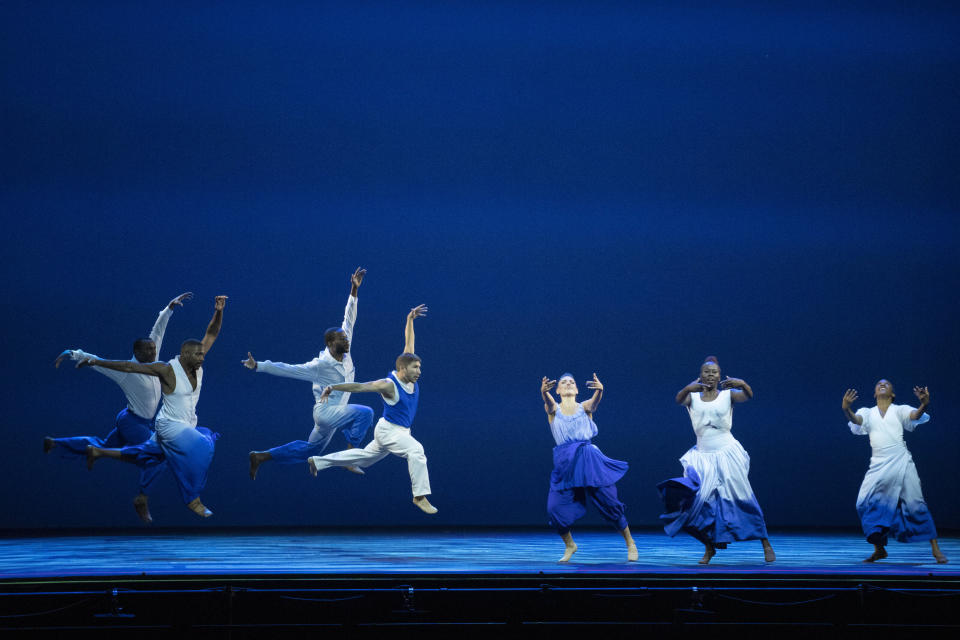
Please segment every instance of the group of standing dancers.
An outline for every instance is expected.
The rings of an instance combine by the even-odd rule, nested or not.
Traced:
[[[256,360],[249,351],[242,366],[254,371],[311,382],[314,396],[313,428],[307,438],[249,454],[249,475],[255,480],[261,466],[270,460],[286,464],[305,463],[312,475],[331,467],[340,467],[357,474],[392,453],[407,460],[414,505],[429,515],[438,512],[427,498],[431,493],[424,448],[410,433],[418,405],[421,359],[415,353],[414,321],[428,313],[425,305],[414,306],[405,317],[404,349],[386,378],[357,384],[350,349],[357,312],[357,293],[367,271],[359,267],[351,276],[351,288],[341,326],[328,329],[324,335],[325,348],[315,359],[298,365]],[[172,311],[193,296],[189,292],[172,299],[160,313],[149,337],[135,341],[132,360],[106,360],[79,349],[66,350],[55,360],[55,367],[68,357],[79,367],[92,367],[117,382],[128,399],[109,436],[44,437],[44,452],[59,448],[66,455],[85,459],[90,470],[99,459],[116,459],[140,467],[139,491],[132,504],[142,521],[152,523],[147,494],[164,469],[169,467],[187,507],[202,518],[213,514],[200,500],[219,434],[197,425],[196,407],[202,384],[204,359],[219,334],[227,296],[216,296],[213,315],[202,340],[185,340],[178,356],[167,362],[156,361]],[[775,561],[762,513],[748,479],[750,457],[731,433],[733,405],[749,400],[754,392],[744,380],[722,376],[717,358],[710,356],[702,364],[698,378],[677,392],[676,402],[686,407],[698,442],[680,458],[684,475],[657,485],[665,505],[664,530],[670,537],[684,531],[704,545],[703,565],[733,541],[761,540],[765,562]],[[893,384],[881,379],[874,390],[877,406],[851,411],[858,392],[848,389],[841,403],[853,434],[869,435],[873,454],[856,503],[866,540],[875,546],[868,563],[887,557],[885,546],[890,536],[901,542],[929,540],[937,563],[948,562],[938,545],[935,527],[922,494],[916,469],[902,435],[928,420],[929,391],[915,386],[919,406],[896,405]],[[598,433],[593,417],[603,395],[603,386],[596,374],[585,384],[593,396],[578,404],[576,379],[566,372],[557,380],[541,379],[541,397],[555,445],[547,503],[548,517],[566,545],[560,562],[567,562],[578,549],[570,531],[574,522],[585,514],[588,499],[625,539],[628,562],[639,557],[615,486],[629,465],[606,457],[590,440]],[[370,443],[360,447],[375,415],[368,406],[348,404],[351,393],[374,392],[382,398],[383,410]],[[337,430],[346,438],[346,450],[322,455]]]

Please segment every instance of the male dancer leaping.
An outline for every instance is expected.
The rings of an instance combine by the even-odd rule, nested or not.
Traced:
[[[351,287],[341,327],[327,329],[324,335],[326,349],[310,362],[298,365],[267,361],[256,361],[249,351],[244,366],[252,370],[311,382],[315,401],[313,412],[314,427],[306,441],[298,440],[264,451],[250,451],[249,456],[249,472],[251,479],[255,479],[260,465],[270,459],[284,464],[301,463],[311,456],[321,454],[339,428],[343,434],[349,449],[360,445],[373,421],[373,410],[363,405],[347,404],[350,394],[346,392],[337,392],[327,403],[320,400],[324,388],[334,384],[354,381],[355,368],[349,351],[357,315],[358,291],[366,272],[365,268],[357,268],[351,277]],[[348,470],[363,475],[362,470],[354,466],[346,466]]]
[[[44,437],[43,447],[46,454],[55,447],[63,448],[64,454],[85,458],[88,446],[113,448],[143,443],[152,436],[154,429],[154,420],[161,397],[161,387],[158,378],[135,373],[123,372],[100,367],[93,368],[117,383],[126,396],[127,406],[118,413],[113,430],[104,438],[92,436],[81,436],[61,438]],[[136,340],[133,345],[134,357],[132,361],[147,363],[156,361],[167,325],[174,309],[194,295],[188,291],[176,297],[167,304],[160,313],[148,337]],[[147,492],[165,466],[162,459],[141,466],[139,492],[134,501],[136,512],[144,523],[152,523],[152,517],[149,511]],[[79,362],[100,357],[78,349],[62,351],[53,364],[58,368],[66,357]]]
[[[352,449],[326,455],[310,457],[308,463],[311,473],[316,476],[318,471],[333,466],[348,466],[369,467],[391,453],[407,459],[412,488],[414,504],[426,513],[433,514],[438,511],[425,497],[431,493],[425,455],[422,445],[409,434],[418,405],[419,389],[418,380],[421,374],[421,358],[414,353],[414,319],[427,315],[427,307],[423,304],[410,310],[406,319],[404,352],[396,359],[396,369],[384,379],[363,383],[343,383],[331,385],[323,389],[319,401],[324,403],[334,391],[355,392],[375,392],[380,394],[384,403],[383,413],[375,428],[373,440],[363,449]]]
[[[120,371],[145,374],[159,378],[163,395],[161,408],[156,420],[156,437],[147,442],[118,449],[101,448],[92,446],[87,448],[88,466],[92,466],[97,459],[104,457],[133,463],[165,457],[175,477],[183,499],[189,509],[204,518],[212,516],[212,512],[203,505],[199,495],[205,486],[207,471],[214,455],[214,442],[220,435],[197,425],[196,407],[201,389],[203,373],[202,366],[205,356],[218,336],[222,322],[223,310],[227,296],[220,295],[215,298],[215,311],[202,341],[188,340],[181,345],[180,355],[166,363],[158,362],[147,364],[125,361],[88,360],[81,362],[79,366],[99,366]]]

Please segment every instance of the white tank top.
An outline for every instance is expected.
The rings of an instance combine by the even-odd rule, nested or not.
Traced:
[[[175,374],[176,380],[176,386],[172,393],[163,395],[161,408],[156,420],[177,422],[196,427],[197,423],[196,408],[201,389],[203,372],[201,367],[196,371],[197,385],[194,390],[192,384],[179,360],[179,356],[169,361]]]
[[[717,398],[708,402],[701,400],[699,392],[690,394],[691,404],[688,410],[694,431],[697,437],[697,446],[700,451],[713,451],[721,448],[734,440],[730,432],[732,425],[732,408],[731,391],[729,389],[720,391]]]

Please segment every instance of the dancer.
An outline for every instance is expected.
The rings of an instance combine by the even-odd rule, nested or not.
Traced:
[[[256,361],[250,352],[243,364],[248,369],[278,376],[311,381],[315,400],[313,415],[314,426],[306,441],[298,440],[264,451],[250,451],[249,456],[249,476],[255,480],[261,464],[269,460],[285,464],[300,463],[312,456],[321,454],[337,430],[341,430],[349,449],[360,445],[373,421],[373,410],[363,405],[347,404],[350,396],[349,392],[337,392],[326,402],[321,402],[320,397],[325,386],[344,382],[352,383],[356,375],[350,352],[353,330],[357,315],[357,293],[367,270],[358,267],[351,277],[351,287],[341,327],[327,329],[324,335],[326,348],[319,356],[304,364],[292,365],[280,362]],[[362,470],[355,466],[347,466],[354,473],[363,474]]]
[[[927,423],[931,417],[924,412],[931,398],[927,387],[914,387],[914,393],[919,402],[918,408],[893,404],[895,393],[893,385],[887,379],[880,379],[873,390],[877,405],[871,408],[862,407],[854,413],[850,407],[858,398],[857,390],[847,389],[842,400],[842,409],[848,420],[851,431],[856,435],[869,435],[872,453],[868,470],[861,485],[856,505],[867,541],[874,545],[874,551],[864,562],[873,562],[888,557],[885,547],[890,534],[899,542],[930,541],[933,556],[940,565],[949,562],[938,546],[936,528],[922,494],[919,477],[911,455],[904,442],[903,430],[913,431],[917,425]]]
[[[159,362],[148,364],[124,361],[85,360],[78,366],[99,366],[121,371],[146,374],[159,378],[163,395],[161,408],[156,420],[156,435],[145,443],[118,448],[87,447],[88,468],[103,457],[139,464],[164,457],[168,462],[177,482],[183,500],[189,509],[205,519],[213,513],[202,504],[199,494],[205,486],[207,471],[214,455],[214,442],[220,435],[197,425],[196,407],[201,389],[203,374],[202,365],[221,328],[223,311],[227,297],[222,295],[215,298],[215,311],[202,341],[186,340],[181,346],[180,355],[166,363]]]
[[[65,456],[86,457],[88,446],[113,448],[142,443],[152,436],[154,429],[154,420],[161,398],[160,382],[157,378],[141,374],[118,371],[101,367],[93,368],[117,383],[127,399],[127,406],[117,414],[114,429],[104,438],[93,436],[79,436],[62,438],[44,437],[43,444],[44,452],[48,453],[56,447],[62,448]],[[161,311],[148,337],[136,340],[133,345],[134,361],[141,363],[148,363],[156,361],[170,317],[175,309],[194,296],[190,291],[173,298]],[[139,492],[133,501],[136,512],[142,521],[149,524],[153,521],[149,510],[147,493],[166,464],[161,460],[154,460],[141,466]],[[53,363],[57,369],[65,358],[79,362],[100,357],[78,349],[63,351]]]
[[[718,549],[724,549],[731,541],[761,540],[766,563],[777,559],[768,538],[763,515],[748,479],[750,457],[731,433],[733,403],[745,402],[754,396],[751,387],[741,379],[726,377],[721,383],[719,363],[715,357],[709,356],[701,366],[699,378],[677,392],[676,401],[687,408],[698,443],[685,453],[680,461],[684,468],[684,476],[657,484],[668,512],[660,516],[665,523],[665,532],[672,537],[682,530],[704,544],[705,552],[699,563],[708,564]]]
[[[570,532],[572,524],[586,513],[587,497],[594,504],[604,518],[616,527],[623,537],[627,547],[629,561],[637,561],[638,553],[625,516],[625,507],[618,497],[615,483],[627,472],[628,463],[607,458],[590,440],[599,433],[592,417],[602,397],[603,386],[595,373],[586,386],[594,391],[593,396],[582,404],[575,401],[578,391],[573,375],[565,373],[557,381],[542,377],[541,393],[548,422],[556,444],[553,450],[554,467],[551,475],[547,506],[551,525],[555,526],[565,545],[565,551],[559,562],[568,562],[578,548]],[[555,385],[560,399],[559,405],[550,393]]]
[[[418,380],[421,374],[421,358],[414,353],[414,319],[425,316],[428,310],[425,305],[419,305],[409,311],[406,319],[404,352],[396,359],[396,370],[390,373],[387,378],[365,383],[342,383],[326,386],[318,400],[325,403],[333,392],[374,392],[380,394],[384,403],[383,413],[375,427],[373,440],[361,449],[351,449],[322,456],[309,457],[308,463],[311,474],[316,476],[318,471],[334,466],[346,466],[355,465],[362,468],[371,466],[391,453],[407,459],[414,504],[427,514],[435,514],[438,510],[426,499],[431,492],[425,454],[422,446],[410,433],[418,404],[419,394]]]

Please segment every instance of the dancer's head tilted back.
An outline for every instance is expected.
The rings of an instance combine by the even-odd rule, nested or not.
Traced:
[[[557,384],[556,392],[559,397],[569,396],[576,397],[578,393],[578,389],[574,377],[571,373],[564,373],[559,377]]]
[[[416,382],[419,378],[421,374],[421,358],[413,353],[404,353],[397,357],[395,365],[398,377],[403,382]]]
[[[877,400],[882,397],[889,397],[891,401],[895,400],[895,389],[893,384],[888,379],[880,379],[875,386],[874,396]]]

